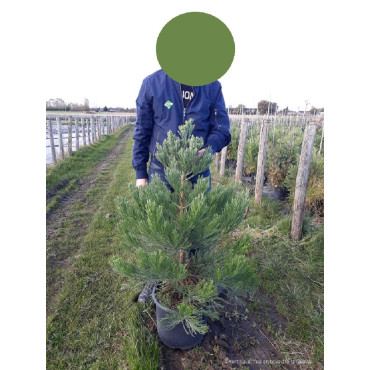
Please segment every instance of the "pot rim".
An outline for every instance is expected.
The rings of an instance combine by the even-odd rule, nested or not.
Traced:
[[[169,309],[170,308],[166,307],[159,303],[159,301],[157,299],[155,292],[156,289],[158,284],[154,284],[152,292],[152,298],[154,302],[156,305],[157,306],[163,310],[167,312],[173,312],[173,310]]]

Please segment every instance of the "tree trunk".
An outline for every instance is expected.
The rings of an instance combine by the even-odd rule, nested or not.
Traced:
[[[243,121],[241,127],[239,142],[238,146],[237,159],[237,163],[235,177],[235,181],[237,182],[241,181],[244,165],[245,148],[246,144],[246,140],[248,129],[248,118],[245,122]]]
[[[59,115],[57,118],[58,131],[59,141],[59,154],[58,158],[63,160],[65,159],[64,150],[63,140],[62,131],[61,122],[61,118]]]
[[[255,189],[255,204],[261,205],[262,201],[262,192],[264,181],[264,175],[266,156],[268,136],[269,124],[269,120],[262,119],[262,121],[260,133],[259,148],[258,156],[257,169]]]
[[[221,153],[220,170],[220,175],[223,176],[224,176],[225,172],[225,167],[227,151],[227,146],[226,146],[222,149]]]
[[[52,157],[52,163],[55,164],[56,164],[57,160],[56,159],[56,154],[55,150],[54,139],[52,129],[52,122],[50,118],[48,121],[48,132],[50,144],[51,151]]]
[[[306,124],[303,140],[296,182],[293,209],[293,217],[292,222],[291,237],[296,240],[301,239],[304,215],[306,196],[312,152],[313,148],[316,129],[316,122],[312,120]]]

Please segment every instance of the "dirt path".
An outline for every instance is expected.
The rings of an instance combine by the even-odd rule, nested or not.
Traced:
[[[52,312],[56,297],[62,286],[69,264],[74,258],[78,258],[78,251],[81,247],[89,226],[95,213],[100,205],[100,201],[103,197],[102,193],[113,179],[109,175],[118,164],[121,159],[121,154],[127,138],[132,134],[132,130],[128,130],[122,134],[122,136],[114,148],[109,151],[101,162],[100,161],[89,175],[77,181],[77,189],[71,194],[63,198],[60,204],[47,216],[46,223],[47,259],[47,317]]]

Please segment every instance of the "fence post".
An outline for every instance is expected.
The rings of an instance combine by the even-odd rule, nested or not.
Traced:
[[[269,124],[269,120],[263,119],[262,122],[260,132],[259,148],[257,166],[256,180],[255,189],[255,204],[261,205],[262,199],[262,192],[264,181],[264,173],[266,157],[267,146],[268,136]]]
[[[52,129],[52,122],[50,118],[48,121],[48,132],[50,144],[52,157],[52,163],[55,164],[56,164],[57,160],[56,159],[56,154],[55,150],[54,139]]]
[[[86,120],[87,132],[87,136],[88,144],[90,147],[91,143],[91,125],[90,120],[88,117]]]
[[[71,156],[72,154],[72,116],[69,116],[68,121],[68,156]]]
[[[62,159],[63,161],[65,158],[64,152],[63,139],[62,132],[61,121],[61,117],[57,115],[58,134],[59,138],[59,154],[58,158]]]
[[[75,139],[76,141],[75,148],[77,152],[79,149],[79,128],[78,124],[79,119],[77,116],[75,119],[75,134],[76,138]]]
[[[320,123],[323,117],[320,117],[317,123],[313,120],[308,121],[305,128],[297,176],[296,181],[293,210],[292,226],[291,231],[291,237],[296,240],[301,239],[304,215],[306,196],[312,152],[313,148],[316,129],[316,124]]]
[[[99,136],[99,117],[96,117],[95,124],[95,141],[98,141],[100,137]]]
[[[246,140],[248,128],[248,124],[249,120],[244,121],[244,116],[243,118],[243,122],[242,122],[240,134],[238,147],[237,158],[237,163],[235,177],[235,181],[237,182],[241,180],[242,178],[243,169],[245,152]]]
[[[99,140],[101,139],[102,135],[102,117],[99,117],[98,120],[98,130]]]
[[[322,133],[321,137],[319,150],[319,154],[321,154],[323,140],[324,134],[324,125],[322,125]]]
[[[83,141],[83,145],[86,146],[86,138],[85,123],[84,117],[81,118],[82,133]]]
[[[222,149],[221,153],[220,170],[220,175],[223,176],[224,176],[225,172],[225,166],[227,151],[227,146],[226,146]]]
[[[95,142],[95,121],[94,117],[91,117],[91,128],[92,144],[96,143]]]

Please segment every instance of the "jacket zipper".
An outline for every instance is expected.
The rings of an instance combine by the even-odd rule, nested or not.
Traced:
[[[181,89],[181,85],[182,84],[178,83],[179,85],[180,97],[183,109],[183,125],[185,122],[185,116],[186,108],[184,107],[182,95],[181,93],[182,93]]]

